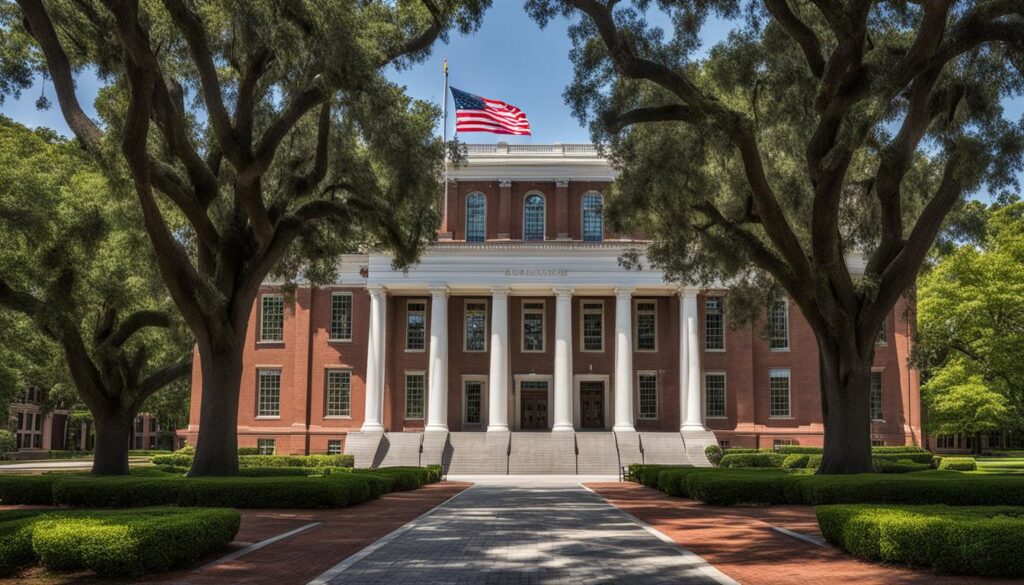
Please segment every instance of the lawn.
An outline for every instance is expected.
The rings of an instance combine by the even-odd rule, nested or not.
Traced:
[[[976,458],[978,469],[975,473],[984,474],[1024,474],[1024,457],[994,457],[990,458]]]

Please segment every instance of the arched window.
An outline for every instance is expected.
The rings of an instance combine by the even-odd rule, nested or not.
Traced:
[[[479,242],[485,241],[486,237],[486,200],[484,194],[480,193],[471,193],[466,200],[466,241]]]
[[[523,240],[532,241],[540,241],[544,240],[545,230],[545,200],[543,196],[534,192],[526,197],[524,205]]]
[[[583,196],[582,205],[582,228],[584,241],[602,241],[603,237],[603,196],[595,193],[588,193]]]

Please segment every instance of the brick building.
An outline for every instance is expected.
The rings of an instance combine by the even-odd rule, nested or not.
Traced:
[[[421,464],[430,448],[421,431],[443,433],[449,450],[471,431],[511,432],[507,454],[512,451],[518,431],[605,431],[621,453],[636,432],[643,451],[653,453],[658,433],[688,451],[714,441],[732,446],[769,447],[779,443],[822,444],[822,429],[815,340],[800,312],[783,301],[768,311],[769,324],[730,329],[724,314],[726,288],[700,289],[666,282],[658,270],[626,271],[618,258],[644,242],[605,230],[601,213],[602,193],[615,173],[590,145],[498,145],[471,145],[467,165],[450,169],[445,221],[437,244],[408,272],[392,270],[390,256],[374,253],[342,257],[338,283],[327,287],[300,287],[292,298],[269,283],[262,288],[249,322],[238,418],[239,444],[282,453],[343,452],[357,436],[373,437],[379,464],[381,432],[398,446],[404,433],[416,432]],[[910,331],[907,308],[902,301],[888,318],[876,349],[871,431],[877,444],[900,445],[919,441],[921,417],[917,373],[909,367]],[[193,443],[199,426],[200,371],[196,361],[190,426],[181,433]],[[852,272],[863,268],[859,257],[849,260]]]

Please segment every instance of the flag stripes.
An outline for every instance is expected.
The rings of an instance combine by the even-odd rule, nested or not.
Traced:
[[[453,87],[451,89],[456,107],[456,132],[486,132],[498,134],[523,135],[531,135],[530,124],[525,114],[518,108],[501,101],[485,98],[464,92]]]

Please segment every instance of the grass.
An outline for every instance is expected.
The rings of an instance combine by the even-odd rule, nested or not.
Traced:
[[[995,458],[980,458],[976,459],[978,470],[973,473],[980,474],[996,474],[1009,475],[1024,474],[1024,457],[1013,458],[1005,457],[999,457]]]

